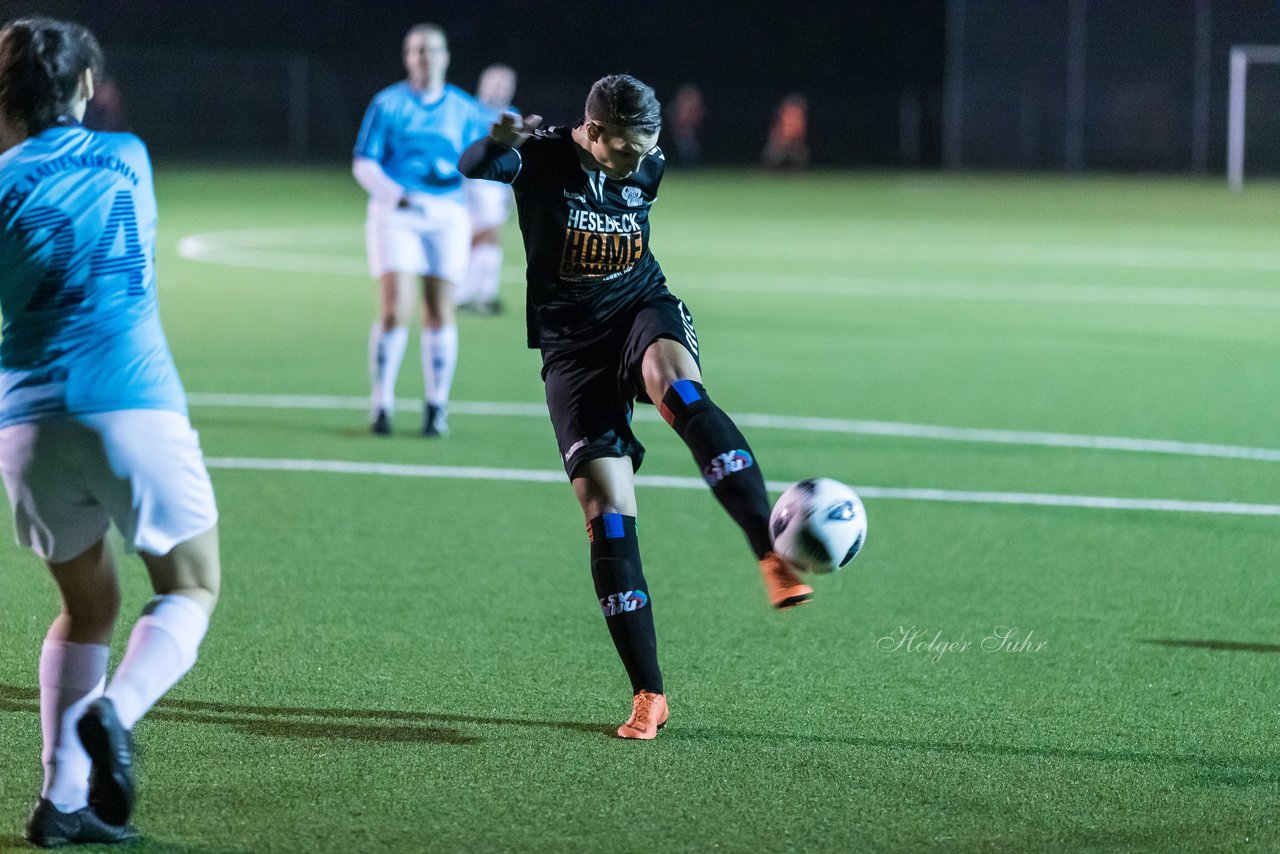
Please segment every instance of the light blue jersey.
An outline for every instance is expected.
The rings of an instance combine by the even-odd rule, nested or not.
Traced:
[[[446,85],[442,96],[428,104],[405,80],[383,90],[376,95],[365,114],[355,148],[355,156],[377,161],[390,178],[410,191],[452,197],[461,203],[463,179],[457,168],[458,157],[471,143],[488,134],[491,122],[486,109],[470,95],[451,85]]]
[[[49,129],[0,154],[0,410],[0,427],[66,414],[83,414],[130,409],[161,409],[186,413],[186,401],[160,323],[156,298],[154,262],[157,212],[150,161],[143,142],[131,134],[92,132],[70,122]]]

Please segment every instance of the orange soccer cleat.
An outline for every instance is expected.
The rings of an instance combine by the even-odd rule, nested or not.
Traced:
[[[785,610],[811,601],[813,588],[803,582],[795,570],[774,552],[769,552],[760,561],[760,568],[770,602],[776,609]]]
[[[665,695],[642,690],[633,696],[633,712],[627,722],[618,728],[617,734],[619,738],[650,740],[656,738],[657,730],[665,726],[669,715],[667,701]]]

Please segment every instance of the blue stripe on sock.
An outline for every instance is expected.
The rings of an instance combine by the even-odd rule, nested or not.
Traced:
[[[607,513],[602,516],[605,536],[608,539],[618,539],[623,538],[625,534],[622,515],[615,513]]]
[[[689,405],[702,399],[702,395],[700,394],[692,381],[684,379],[680,379],[672,383],[672,387],[677,393],[684,404]]]

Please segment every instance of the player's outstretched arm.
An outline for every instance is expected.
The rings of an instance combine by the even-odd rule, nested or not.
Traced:
[[[531,137],[542,121],[542,117],[537,115],[522,116],[514,112],[509,111],[502,114],[498,122],[492,125],[489,139],[498,144],[510,148],[518,148]]]
[[[522,161],[518,149],[531,137],[542,121],[540,116],[534,115],[523,117],[515,113],[509,112],[503,114],[499,121],[493,124],[489,136],[475,142],[464,151],[459,159],[459,171],[468,178],[493,180],[511,183],[519,174]]]

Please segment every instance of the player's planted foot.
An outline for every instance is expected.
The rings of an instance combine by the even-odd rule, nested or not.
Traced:
[[[665,695],[642,690],[633,696],[633,710],[631,716],[626,723],[619,727],[616,734],[619,738],[649,740],[656,738],[657,730],[665,727],[669,715],[667,701]]]
[[[769,552],[760,561],[760,568],[770,603],[779,610],[784,610],[810,602],[813,592],[812,587],[804,583],[799,576],[783,559],[773,552]]]
[[[375,414],[371,422],[370,431],[373,435],[388,436],[392,433],[391,421],[387,411],[384,409],[378,409]]]
[[[133,768],[133,751],[130,734],[118,720],[113,702],[104,696],[90,704],[77,725],[77,731],[83,746],[91,760],[89,803],[94,812],[109,825],[125,826],[132,814],[136,791],[136,786]]]
[[[25,827],[25,838],[34,845],[43,848],[55,848],[75,844],[128,842],[139,837],[136,830],[128,826],[118,826],[106,823],[89,807],[70,813],[61,812],[50,800],[40,798],[31,814]]]
[[[425,405],[423,436],[441,438],[448,436],[449,432],[446,407],[429,404]]]

